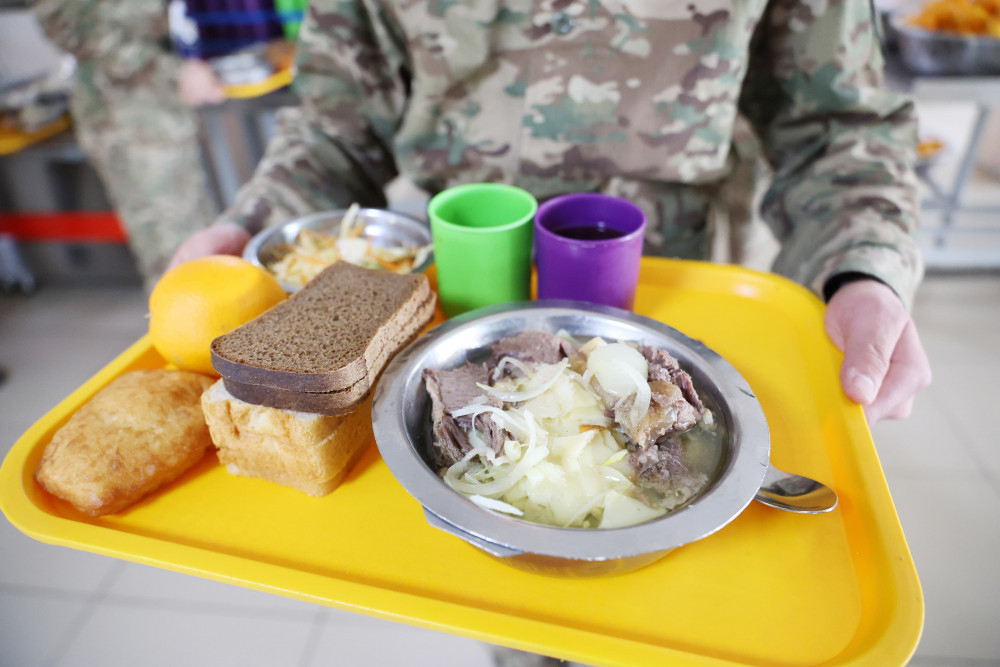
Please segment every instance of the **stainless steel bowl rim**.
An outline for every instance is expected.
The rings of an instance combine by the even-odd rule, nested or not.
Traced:
[[[335,225],[323,225],[327,220],[332,222],[341,220],[348,209],[339,209],[318,212],[295,218],[280,224],[269,227],[255,234],[243,249],[243,259],[267,269],[261,258],[261,253],[271,246],[280,243],[294,243],[299,232],[304,228],[334,230]],[[430,229],[428,225],[406,214],[388,209],[368,208],[360,208],[357,212],[358,218],[365,221],[366,230],[370,227],[375,229],[400,230],[414,242],[423,245],[431,244],[432,240]],[[413,269],[413,273],[423,272],[434,262],[432,252],[423,263]],[[296,291],[299,287],[282,282],[282,287],[289,292]]]
[[[375,439],[383,459],[395,478],[430,513],[457,530],[451,532],[484,549],[479,539],[496,546],[492,553],[508,555],[527,553],[577,560],[603,560],[625,558],[672,549],[710,535],[736,518],[754,498],[766,472],[770,454],[769,431],[764,412],[749,385],[733,366],[707,346],[656,320],[618,309],[579,302],[550,300],[514,303],[484,308],[448,320],[413,342],[392,360],[377,385],[372,410]],[[411,423],[418,410],[413,401],[424,394],[422,372],[425,367],[454,368],[483,350],[481,345],[524,330],[557,331],[561,329],[580,336],[600,335],[608,339],[637,340],[669,350],[689,372],[725,401],[732,443],[730,458],[712,489],[686,506],[659,519],[627,527],[612,529],[572,529],[534,524],[484,510],[447,486],[420,455],[420,435],[406,423],[408,410]],[[448,365],[436,365],[449,353]]]

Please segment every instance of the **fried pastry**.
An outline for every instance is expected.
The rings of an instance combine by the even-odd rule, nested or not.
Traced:
[[[212,443],[200,403],[201,395],[215,380],[202,374],[176,370],[156,369],[131,371],[120,376],[92,397],[54,435],[44,452],[35,476],[44,489],[90,515],[97,516],[119,512],[162,485],[176,478],[200,460]]]

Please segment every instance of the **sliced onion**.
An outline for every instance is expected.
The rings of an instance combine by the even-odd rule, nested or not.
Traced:
[[[457,409],[451,412],[452,417],[459,417],[468,415],[472,415],[473,424],[481,414],[488,413],[499,427],[507,429],[509,431],[517,431],[523,434],[527,434],[527,426],[516,419],[513,413],[492,406],[481,404],[473,404]]]
[[[368,260],[369,249],[366,240],[359,238],[341,238],[336,243],[340,255],[346,262],[362,265]],[[367,264],[371,264],[370,259]]]
[[[464,455],[462,460],[468,460],[477,456],[488,461],[492,465],[496,463],[500,457],[497,457],[496,453],[481,440],[481,444],[476,445],[468,452]]]
[[[648,376],[648,363],[639,351],[632,346],[622,343],[614,343],[598,347],[591,352],[587,360],[587,370],[592,371],[602,389],[607,393],[617,398],[622,398],[633,392],[636,385],[634,376],[640,376],[644,384]]]
[[[632,481],[628,479],[626,475],[619,470],[608,465],[602,465],[601,468],[602,477],[607,480],[613,482],[622,483],[629,487],[634,487],[635,485]]]
[[[636,425],[648,412],[651,400],[651,390],[647,380],[639,374],[640,373],[631,366],[623,365],[620,370],[626,376],[633,382],[636,390],[636,397],[631,409],[631,417]]]
[[[602,341],[592,345],[587,367],[582,374],[570,369],[570,359],[564,359],[557,364],[532,364],[508,356],[501,359],[492,377],[505,372],[504,388],[515,386],[515,391],[479,384],[484,393],[465,406],[450,412],[455,417],[488,418],[510,434],[499,454],[486,445],[481,429],[472,428],[468,434],[474,449],[444,472],[444,480],[451,488],[470,497],[477,505],[491,511],[522,517],[525,511],[510,502],[522,505],[533,478],[557,485],[544,492],[557,493],[566,512],[558,512],[561,517],[574,516],[565,526],[578,526],[590,515],[599,515],[608,502],[613,489],[635,487],[625,473],[613,466],[629,454],[623,449],[606,456],[605,462],[586,474],[587,483],[580,489],[573,485],[572,496],[563,496],[557,481],[549,477],[558,470],[566,483],[586,447],[597,438],[607,439],[610,447],[624,444],[620,431],[624,426],[605,416],[608,402],[631,401],[626,420],[637,424],[649,411],[652,394],[647,378],[649,365],[635,347],[623,343],[607,344]],[[550,438],[566,429],[547,430],[551,421],[554,426],[567,420],[573,425],[581,424],[580,433],[557,454],[549,452]],[[543,397],[545,408],[538,419],[533,413],[530,401],[550,391],[559,394],[559,406],[568,400],[572,407],[559,408],[553,418],[547,417],[554,404]],[[586,398],[572,385],[558,385],[562,381],[578,382],[590,398]],[[493,397],[505,403],[501,409],[483,403]],[[576,497],[579,490],[593,496]]]
[[[620,449],[613,454],[605,461],[600,465],[608,466],[621,460],[627,455],[628,451],[624,449]]]
[[[467,439],[472,447],[472,451],[482,448],[486,449],[486,443],[477,429],[473,428],[466,432]]]
[[[542,445],[525,453],[515,466],[508,472],[500,470],[496,467],[490,468],[493,473],[502,475],[489,482],[471,482],[463,480],[458,476],[463,472],[455,469],[460,464],[455,464],[447,470],[444,478],[447,484],[457,491],[467,494],[477,494],[489,496],[499,495],[507,491],[523,478],[525,473],[548,455],[548,449]]]
[[[360,209],[360,207],[356,202],[351,204],[341,220],[339,237],[344,238],[349,236],[354,225],[354,223]]]
[[[496,387],[485,387],[479,384],[480,388],[488,389],[490,395],[495,397],[505,402],[512,403],[523,402],[537,397],[549,389],[561,376],[563,371],[568,365],[568,360],[565,359],[556,364],[550,365],[551,370],[549,376],[542,380],[540,384],[517,392],[505,392],[497,390]]]
[[[610,489],[597,495],[581,506],[569,521],[563,524],[563,527],[568,527],[585,518],[588,513],[597,506],[604,503],[605,499],[612,491]]]
[[[490,498],[477,494],[473,494],[468,496],[471,501],[477,505],[485,509],[517,516],[523,516],[524,512],[518,508],[508,503],[496,499]]]
[[[511,356],[504,356],[498,363],[492,374],[492,378],[495,382],[500,377],[505,366],[513,366],[522,372],[523,375],[530,376],[532,372],[531,368],[527,366],[523,361]]]
[[[433,249],[433,245],[429,245],[418,247],[415,252],[412,262],[412,267],[419,267],[426,261]]]

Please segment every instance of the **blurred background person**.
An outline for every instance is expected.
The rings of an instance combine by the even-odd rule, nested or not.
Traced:
[[[219,212],[203,165],[198,141],[199,119],[194,106],[224,101],[224,89],[206,62],[176,56],[171,45],[167,5],[165,0],[37,0],[32,6],[48,38],[77,59],[77,65],[70,105],[77,140],[98,172],[108,196],[126,232],[129,246],[147,291],[152,289],[180,242],[212,222]]]

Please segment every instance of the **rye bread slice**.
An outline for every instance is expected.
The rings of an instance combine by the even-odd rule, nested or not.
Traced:
[[[377,376],[396,350],[393,346],[419,332],[432,319],[437,296],[430,290],[427,277],[422,274],[398,274],[365,268],[344,262],[336,262],[287,299],[251,321],[214,340],[211,347],[212,365],[223,377],[241,384],[263,385],[293,392],[335,392],[348,389],[369,376]]]
[[[269,386],[242,383],[223,377],[223,382],[226,389],[234,397],[250,404],[280,409],[312,413],[330,416],[337,416],[351,413],[370,393],[370,387],[363,387],[360,382],[347,389],[334,392],[296,392]]]
[[[311,392],[297,391],[275,386],[245,383],[226,377],[222,377],[225,388],[235,397],[245,402],[268,407],[334,416],[349,414],[368,398],[381,373],[369,375],[346,389],[329,392]],[[393,340],[391,345],[385,347],[387,355],[382,368],[387,364],[389,359],[411,342],[421,333],[417,331],[406,338]],[[435,300],[430,298],[425,307],[433,317]],[[425,313],[421,311],[417,318],[425,317]]]

